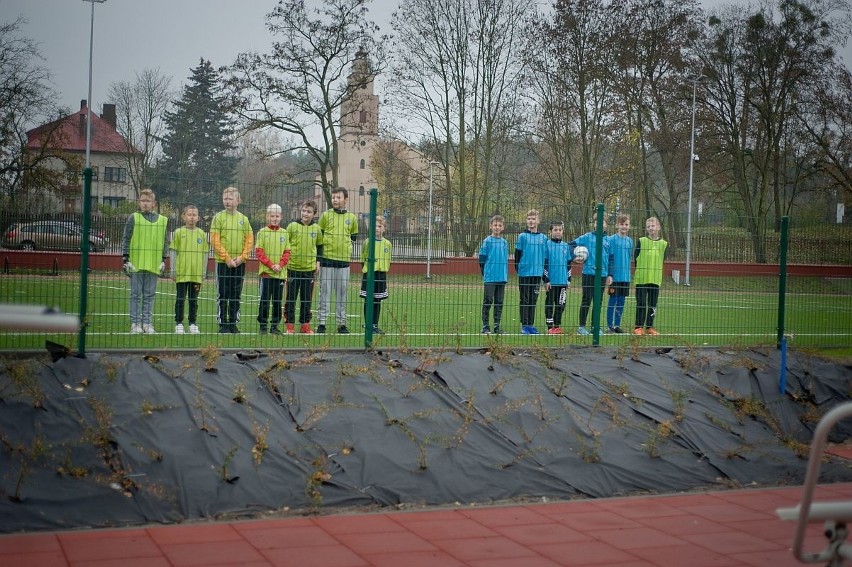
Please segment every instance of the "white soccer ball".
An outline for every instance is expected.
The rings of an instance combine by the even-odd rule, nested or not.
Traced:
[[[581,262],[585,262],[589,255],[589,252],[587,248],[583,246],[576,246],[573,251],[574,255],[574,261]]]

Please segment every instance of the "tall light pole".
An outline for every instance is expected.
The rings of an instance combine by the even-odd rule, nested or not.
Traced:
[[[693,87],[692,92],[691,123],[690,156],[689,170],[688,193],[687,232],[686,238],[685,273],[684,286],[690,286],[691,237],[692,235],[692,211],[693,189],[693,167],[698,158],[694,151],[695,129],[696,93],[697,83],[705,77],[701,74],[690,78]]]
[[[89,247],[91,204],[91,192],[92,172],[90,158],[91,136],[91,126],[93,50],[94,20],[94,3],[103,3],[107,0],[82,0],[91,3],[90,34],[88,75],[88,93],[86,115],[86,133],[85,166],[83,185],[81,255],[79,313],[80,325],[78,336],[78,349],[77,356],[84,359],[86,355],[87,299],[89,260]]]
[[[434,166],[440,163],[435,161],[429,161],[430,170],[428,204],[427,246],[426,278],[431,279],[431,262],[432,240],[433,201],[433,170]]]
[[[90,169],[91,125],[92,87],[93,65],[93,41],[94,19],[94,3],[103,3],[107,0],[82,0],[91,3],[90,32],[89,59],[88,72],[88,83],[86,129],[85,167]]]

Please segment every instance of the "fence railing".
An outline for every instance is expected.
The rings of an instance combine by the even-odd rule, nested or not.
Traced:
[[[432,230],[432,247],[428,249],[425,234],[413,223],[418,232],[391,232],[385,236],[393,243],[393,260],[387,281],[388,297],[383,303],[378,324],[383,333],[374,336],[374,344],[405,348],[498,348],[503,345],[551,346],[600,343],[629,349],[644,345],[774,345],[778,330],[779,287],[776,269],[765,276],[742,263],[754,260],[750,237],[740,231],[699,226],[692,236],[692,262],[697,263],[688,288],[672,280],[672,264],[667,264],[654,326],[661,336],[634,336],[635,292],[630,290],[620,321],[607,320],[609,297],[604,293],[599,322],[590,315],[582,322],[580,279],[577,267],[560,316],[555,306],[546,307],[546,288],[540,288],[534,315],[539,335],[521,334],[518,281],[511,266],[500,326],[506,334],[483,334],[483,286],[476,257],[460,258],[449,229]],[[211,257],[199,292],[197,324],[200,334],[175,334],[176,285],[169,270],[157,282],[152,323],[155,333],[132,333],[128,312],[130,289],[128,277],[121,271],[120,244],[126,218],[102,215],[92,219],[92,232],[108,240],[103,252],[92,253],[86,289],[88,309],[84,322],[89,349],[363,348],[364,302],[359,296],[361,281],[360,249],[367,231],[366,220],[354,249],[350,281],[341,303],[346,306],[342,320],[335,320],[336,298],[332,300],[324,334],[302,334],[298,308],[292,335],[259,334],[260,291],[256,259],[249,260],[242,290],[238,334],[219,333],[220,310],[214,264]],[[791,346],[852,346],[852,277],[830,266],[852,266],[852,238],[818,236],[792,231],[787,257],[790,264],[808,264],[787,281],[785,329]],[[0,290],[2,302],[55,306],[65,313],[77,313],[81,291],[78,252],[42,250],[26,251],[4,248]],[[1,331],[0,349],[40,349],[48,340],[72,347],[75,338],[66,334]],[[40,221],[80,223],[75,215],[0,215],[2,226]],[[314,282],[309,329],[317,331],[319,281]],[[765,246],[770,261],[781,249],[778,235],[766,235]],[[523,225],[509,221],[505,234],[511,251]],[[683,246],[671,245],[667,260],[683,262]],[[426,259],[441,267],[424,277]],[[253,222],[263,211],[244,207]],[[593,332],[592,336],[577,334],[582,323]],[[549,326],[560,326],[562,334],[546,334]],[[169,232],[179,226],[177,218],[169,218]],[[286,334],[288,322],[283,316],[278,328]],[[683,234],[675,238],[663,232],[670,242],[683,242]],[[339,324],[345,324],[350,334],[337,333]],[[617,326],[626,333],[607,333],[608,328]],[[493,313],[487,323],[493,328]]]
[[[838,227],[833,236],[815,235],[809,230],[793,230],[788,245],[788,264],[837,265],[852,265],[852,227]],[[691,260],[697,262],[717,262],[750,263],[757,262],[753,238],[743,230],[725,229],[709,226],[697,226],[691,236]],[[389,229],[385,235],[393,242],[395,259],[424,259],[428,256],[435,260],[465,256],[454,241],[455,236],[450,226],[434,222],[430,248],[427,252],[427,225],[419,220],[403,223],[406,228],[415,228],[416,232]],[[41,222],[58,222],[80,227],[82,223],[81,215],[72,213],[52,214],[11,214],[0,210],[0,246],[7,249],[21,248],[22,242],[3,238],[13,225]],[[105,241],[103,248],[96,252],[120,254],[121,242],[127,215],[117,216],[94,215],[91,222],[91,234]],[[670,241],[666,259],[684,261],[686,236],[680,233],[672,234],[664,229],[663,237]],[[780,234],[772,231],[761,238],[766,254],[766,263],[778,263]],[[525,228],[525,223],[507,221],[504,235],[513,250],[516,238]],[[263,226],[263,211],[243,210],[250,216],[255,232]],[[178,215],[169,216],[168,229],[170,234],[183,223]],[[644,235],[643,223],[634,221],[630,236],[637,238]],[[467,234],[466,238],[474,243],[474,249],[488,233],[484,232],[480,235]],[[461,224],[468,226],[478,224],[487,225],[487,221],[468,220]],[[199,225],[204,230],[208,230],[208,223],[203,218]],[[549,223],[542,223],[541,230],[546,233]],[[580,234],[566,234],[567,241]],[[283,226],[294,219],[284,218]],[[367,236],[365,227],[361,232],[362,237]],[[362,216],[360,220],[364,224],[368,218]],[[610,221],[610,234],[615,222]]]

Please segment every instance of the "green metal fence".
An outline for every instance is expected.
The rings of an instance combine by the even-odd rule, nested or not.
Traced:
[[[752,240],[743,230],[697,223],[691,236],[692,274],[689,286],[682,285],[685,234],[662,230],[671,246],[655,322],[660,337],[605,333],[608,296],[604,294],[597,326],[590,315],[587,326],[598,331],[590,337],[577,335],[580,300],[580,271],[576,270],[566,301],[561,335],[545,335],[544,292],[537,299],[536,322],[540,335],[520,335],[518,283],[510,266],[502,325],[506,335],[481,335],[483,287],[476,256],[459,257],[457,235],[434,217],[431,247],[427,247],[428,218],[403,218],[379,207],[379,214],[385,213],[394,258],[388,278],[388,295],[377,323],[384,334],[366,337],[374,347],[499,348],[503,345],[538,347],[599,344],[631,348],[641,345],[775,345],[780,333],[787,336],[790,346],[852,346],[852,239],[841,236],[846,227],[837,228],[838,234],[791,228],[787,255],[790,265],[798,265],[785,282],[783,329],[779,329],[780,269],[775,263],[782,253],[781,233],[772,232],[765,237],[771,260],[765,275],[760,275],[762,265],[753,264]],[[92,233],[107,239],[103,248],[90,254],[87,276],[82,279],[80,253],[67,251],[2,249],[1,302],[55,307],[66,313],[80,313],[81,297],[86,297],[85,344],[81,349],[74,334],[0,329],[0,350],[41,349],[47,340],[82,350],[175,349],[364,348],[364,302],[358,297],[362,279],[360,254],[369,226],[369,214],[359,215],[360,236],[354,247],[352,270],[345,303],[348,334],[337,334],[332,314],[325,334],[302,334],[297,320],[294,335],[260,335],[258,322],[259,288],[256,260],[250,260],[242,292],[238,334],[219,334],[217,288],[212,257],[199,294],[198,334],[175,334],[175,283],[169,270],[158,280],[152,322],[156,333],[131,334],[128,315],[129,279],[121,270],[120,249],[121,235],[126,217],[92,216]],[[242,207],[256,231],[263,226],[264,204],[246,203]],[[488,218],[464,220],[478,244],[487,234]],[[523,218],[508,219],[505,234],[511,250],[524,225]],[[629,331],[633,327],[635,296],[633,289],[627,299],[621,327]],[[2,229],[36,220],[35,216],[0,214]],[[178,214],[183,202],[161,208],[169,217],[169,233],[180,225]],[[633,213],[633,238],[643,235],[644,217]],[[316,331],[319,285],[314,288],[312,330]],[[296,203],[285,203],[285,226],[298,208]],[[557,217],[552,212],[542,212],[542,231]],[[589,215],[568,211],[577,227]],[[50,219],[82,224],[73,214]],[[566,228],[566,240],[579,236],[579,229]],[[615,225],[613,212],[605,211],[611,232]],[[359,203],[352,209],[369,212],[369,204]],[[209,230],[209,218],[203,219],[200,227]]]

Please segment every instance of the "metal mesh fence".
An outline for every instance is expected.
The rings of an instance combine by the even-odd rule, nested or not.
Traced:
[[[483,335],[483,283],[477,259],[479,245],[488,232],[488,218],[444,220],[437,210],[431,220],[424,214],[405,215],[380,207],[379,214],[385,216],[393,258],[387,280],[388,297],[381,304],[378,326],[384,333],[373,337],[374,346],[460,348],[516,344],[542,347],[596,342],[629,347],[641,344],[714,345],[775,344],[779,322],[779,267],[780,235],[772,230],[761,237],[766,262],[756,262],[756,240],[740,227],[697,219],[690,235],[690,286],[684,285],[687,234],[668,225],[685,226],[685,218],[663,218],[663,236],[669,243],[655,324],[660,337],[633,336],[636,309],[635,290],[631,287],[619,325],[626,333],[607,333],[609,295],[603,289],[598,320],[592,305],[585,326],[594,333],[596,321],[600,337],[579,335],[581,300],[580,269],[574,267],[558,335],[547,335],[545,287],[536,295],[535,323],[540,335],[521,335],[519,287],[511,256],[501,326],[505,335]],[[362,348],[364,344],[364,302],[359,295],[362,277],[361,251],[368,228],[368,196],[354,193],[348,203],[361,225],[353,250],[349,281],[343,301],[348,334],[337,333],[336,298],[332,298],[325,334],[317,335],[320,280],[313,280],[310,327],[314,334],[303,333],[297,305],[295,321],[280,320],[281,336],[260,334],[261,281],[255,256],[248,258],[240,299],[238,334],[219,333],[221,316],[215,256],[208,251],[198,297],[197,334],[189,333],[187,315],[182,320],[186,333],[176,334],[176,287],[173,256],[156,284],[151,323],[156,333],[132,333],[129,316],[130,280],[122,270],[121,241],[128,212],[100,211],[92,216],[92,245],[87,283],[86,345],[90,349],[317,348]],[[852,239],[844,236],[849,227],[813,230],[792,225],[788,254],[789,271],[782,329],[794,346],[852,346]],[[3,245],[1,286],[3,302],[54,306],[67,313],[80,312],[80,280],[79,215],[11,215],[0,211]],[[311,194],[283,191],[264,195],[264,200],[246,197],[238,209],[248,216],[255,234],[265,225],[265,206],[272,201],[283,205],[285,226],[298,217],[299,204]],[[0,330],[0,349],[40,349],[47,340],[73,346],[75,335]],[[565,239],[570,240],[591,229],[586,213],[540,206],[543,233],[554,219],[566,222]],[[183,224],[179,213],[188,202],[159,202],[159,211],[168,217],[168,235]],[[526,222],[522,216],[506,219],[505,237],[511,254]],[[630,211],[632,219],[631,238],[644,236],[644,213]],[[199,226],[209,234],[213,205],[202,208]],[[26,225],[59,227],[56,233],[25,232]],[[607,212],[610,235],[615,230],[614,213]],[[286,335],[288,321],[294,324],[293,335]],[[328,208],[320,199],[318,215]]]

